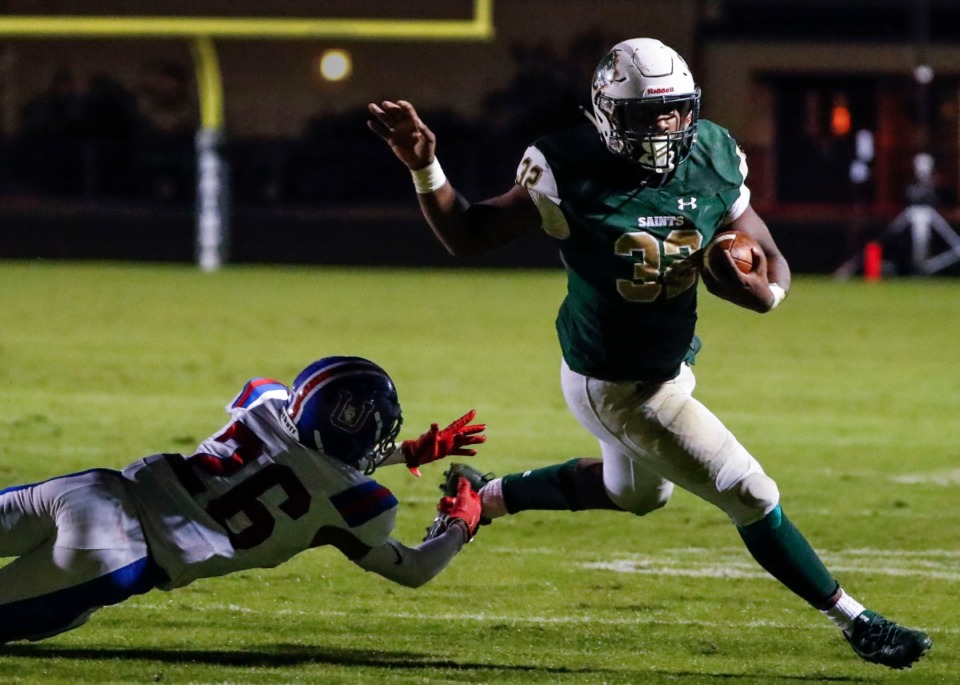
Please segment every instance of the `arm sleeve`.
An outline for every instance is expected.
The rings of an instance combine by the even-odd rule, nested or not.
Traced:
[[[444,569],[465,544],[465,536],[460,526],[450,526],[447,531],[437,537],[423,542],[412,548],[406,546],[391,537],[384,545],[372,549],[362,558],[355,560],[356,564],[365,570],[374,572],[394,582],[413,588],[421,586],[433,578]]]
[[[386,466],[398,464],[405,464],[405,459],[400,444],[398,444],[395,450],[380,462],[379,466]]]

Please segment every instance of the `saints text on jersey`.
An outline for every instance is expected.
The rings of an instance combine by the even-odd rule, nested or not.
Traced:
[[[657,227],[679,227],[685,225],[685,217],[681,216],[642,216],[637,218],[637,225],[642,228]]]

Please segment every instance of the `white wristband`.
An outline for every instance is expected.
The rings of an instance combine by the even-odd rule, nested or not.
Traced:
[[[786,296],[786,291],[782,287],[775,283],[769,283],[768,286],[774,297],[773,303],[770,308],[772,310],[782,303]]]
[[[428,166],[421,169],[411,170],[411,173],[417,194],[426,194],[431,193],[441,188],[446,182],[446,177],[436,157]]]

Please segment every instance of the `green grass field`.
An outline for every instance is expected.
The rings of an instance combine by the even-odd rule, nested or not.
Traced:
[[[960,672],[960,280],[898,280],[872,284],[799,277],[786,304],[766,317],[746,312],[702,293],[697,395],[720,416],[779,483],[786,511],[854,597],[891,618],[929,630],[935,649],[910,672],[894,672],[859,661],[828,621],[759,571],[723,514],[679,490],[668,507],[643,519],[611,512],[527,513],[494,522],[432,583],[413,591],[360,571],[329,547],[313,550],[278,568],[201,581],[173,593],[154,592],[100,612],[85,627],[45,642],[0,647],[0,683],[514,683],[627,684],[959,683]],[[162,451],[187,452],[226,421],[223,406],[250,376],[272,376],[286,381],[316,357],[341,353],[371,357],[392,373],[404,408],[406,438],[476,407],[489,439],[474,463],[500,474],[596,453],[595,442],[567,412],[559,388],[559,354],[552,323],[564,286],[561,272],[435,271],[234,267],[209,275],[190,267],[3,262],[0,266],[0,488],[95,466],[122,467],[139,456]],[[398,467],[378,473],[402,502],[397,537],[413,545],[432,519],[442,465],[432,465],[418,481]]]

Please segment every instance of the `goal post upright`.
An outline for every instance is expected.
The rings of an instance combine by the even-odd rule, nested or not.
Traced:
[[[228,248],[230,237],[230,198],[229,171],[223,151],[224,141],[223,92],[220,69],[213,40],[208,36],[199,36],[192,39],[191,48],[195,67],[200,107],[200,127],[195,136],[196,168],[195,233],[195,256],[200,269],[207,272],[219,270],[228,256]]]
[[[493,0],[472,0],[472,17],[468,19],[401,19],[228,17],[98,16],[60,16],[12,15],[0,16],[0,37],[14,39],[124,39],[153,38],[189,40],[196,74],[201,124],[196,136],[197,195],[196,203],[196,257],[198,265],[203,271],[217,271],[223,264],[229,237],[229,171],[223,155],[225,135],[222,79],[214,40],[286,40],[327,39],[395,41],[480,41],[493,39]]]

